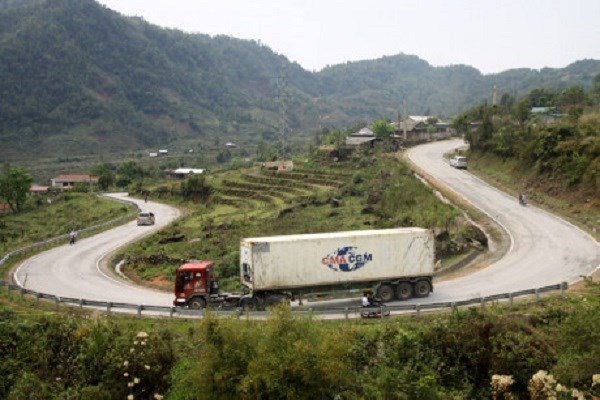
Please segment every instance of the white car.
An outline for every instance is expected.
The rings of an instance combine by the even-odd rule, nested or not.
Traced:
[[[137,219],[137,224],[138,226],[143,225],[154,225],[155,221],[155,218],[154,213],[147,211],[143,211],[138,214]]]
[[[467,167],[467,158],[463,156],[455,156],[450,159],[450,165],[455,168],[461,168],[466,169]]]

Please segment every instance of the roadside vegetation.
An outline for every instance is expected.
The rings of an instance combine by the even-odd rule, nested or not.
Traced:
[[[536,303],[520,302],[512,306],[501,304],[418,317],[398,317],[379,320],[322,321],[294,314],[286,307],[271,309],[266,322],[232,318],[219,318],[209,312],[202,320],[139,319],[74,309],[57,311],[52,304],[37,303],[4,290],[0,293],[0,399],[191,399],[313,399],[317,398],[362,399],[594,399],[600,395],[600,283],[588,283],[583,290],[565,297],[551,296]]]

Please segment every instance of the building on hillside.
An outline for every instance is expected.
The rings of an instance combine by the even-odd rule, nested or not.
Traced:
[[[361,129],[357,132],[353,133],[346,137],[345,142],[346,146],[353,147],[374,147],[374,144],[377,139],[373,132],[370,128],[366,127]]]
[[[269,170],[286,171],[290,171],[294,169],[294,164],[292,160],[282,160],[280,161],[262,162],[260,165],[264,168],[268,169]]]
[[[160,156],[167,156],[168,154],[168,150],[166,149],[159,149],[157,155]]]
[[[564,116],[557,107],[551,106],[553,107],[532,107],[531,114],[535,117],[540,121],[544,123],[549,123],[554,122],[560,119]]]
[[[183,168],[178,168],[178,169],[166,171],[167,177],[173,178],[182,179],[190,175],[196,175],[203,174],[207,171],[205,169]]]
[[[401,138],[408,143],[419,143],[428,141],[445,139],[451,137],[453,130],[448,122],[438,121],[431,125],[429,121],[438,119],[430,116],[409,116],[398,123],[392,123],[396,129],[396,132],[394,137]]]
[[[12,212],[12,209],[8,203],[0,203],[0,214],[8,213]]]
[[[237,148],[237,144],[236,144],[232,142],[228,142],[224,145],[228,148]]]
[[[29,193],[32,194],[42,194],[47,193],[50,187],[48,186],[32,185],[29,190]]]
[[[51,179],[51,186],[57,188],[61,190],[69,190],[77,183],[82,183],[90,186],[98,183],[98,176],[82,175],[61,175]]]

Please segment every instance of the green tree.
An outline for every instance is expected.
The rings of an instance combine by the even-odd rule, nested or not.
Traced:
[[[522,132],[525,128],[525,124],[529,118],[531,111],[531,103],[529,99],[525,98],[517,103],[515,110],[515,117]]]
[[[389,137],[394,133],[394,129],[392,125],[387,121],[383,119],[374,122],[372,126],[372,129],[376,137],[381,138],[385,138]]]
[[[11,168],[9,164],[5,164],[3,172],[0,178],[0,195],[13,211],[17,212],[21,210],[26,200],[26,196],[31,186],[33,179],[25,169],[19,167]]]
[[[116,179],[115,173],[114,173],[110,164],[105,163],[103,164],[99,164],[93,167],[91,171],[92,175],[98,176],[98,185],[101,190],[107,190],[110,186],[114,184]]]
[[[590,99],[593,104],[597,104],[600,103],[600,73],[598,73],[595,77],[593,81],[592,87],[589,94]]]

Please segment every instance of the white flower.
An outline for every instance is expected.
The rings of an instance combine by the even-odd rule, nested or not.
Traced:
[[[128,371],[127,373],[126,371],[123,375],[126,377],[130,376],[129,375]]]
[[[144,365],[144,367],[146,370],[150,370],[150,366],[148,365]]]
[[[126,367],[130,364],[129,363],[128,361],[124,361],[123,365]]]
[[[131,395],[128,395],[127,399],[129,400],[133,400],[134,399],[134,395],[133,394],[129,394]]]
[[[149,335],[145,332],[142,331],[137,334],[138,339],[139,338],[147,338]]]
[[[140,380],[139,378],[135,377],[134,378],[134,384],[139,384]]]
[[[592,377],[592,386],[599,385],[600,385],[600,374],[594,374]]]
[[[159,394],[154,394],[154,398],[157,400],[161,400],[165,397]]]

